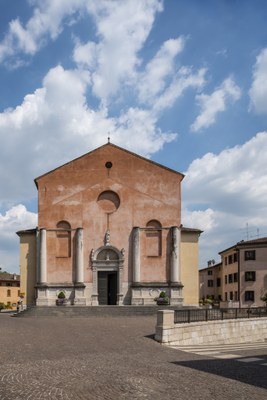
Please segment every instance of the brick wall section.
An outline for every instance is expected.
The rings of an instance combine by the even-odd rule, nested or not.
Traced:
[[[223,344],[244,343],[267,340],[267,318],[256,318],[231,320],[200,322],[196,322],[188,324],[174,324],[174,310],[160,310],[157,314],[157,321],[155,339],[162,344],[183,346],[184,345]]]

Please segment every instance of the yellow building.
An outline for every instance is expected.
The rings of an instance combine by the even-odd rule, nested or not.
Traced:
[[[17,303],[20,299],[20,276],[16,274],[12,274],[5,272],[0,272],[0,303],[3,303],[8,306],[13,308],[14,310],[17,306]]]
[[[201,230],[182,227],[181,221],[181,183],[185,175],[112,144],[108,143],[90,152],[35,179],[38,192],[38,225],[36,229],[18,232],[20,239],[20,260],[22,289],[26,294],[27,305],[35,303],[39,306],[50,306],[55,305],[59,293],[63,292],[68,304],[88,306],[107,305],[155,305],[154,298],[164,291],[170,300],[170,305],[198,305],[198,240]]]

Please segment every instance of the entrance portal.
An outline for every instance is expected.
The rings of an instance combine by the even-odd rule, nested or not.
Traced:
[[[92,305],[123,305],[123,284],[122,286],[123,279],[124,249],[120,251],[109,244],[98,248],[95,252],[92,248],[91,255],[91,262],[93,273],[93,282]]]
[[[98,297],[99,305],[116,305],[117,303],[117,272],[109,271],[102,271],[98,272]]]

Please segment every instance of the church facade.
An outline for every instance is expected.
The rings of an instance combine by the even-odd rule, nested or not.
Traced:
[[[59,292],[64,292],[67,304],[88,306],[107,305],[153,305],[160,292],[165,291],[170,300],[170,305],[198,305],[198,241],[201,230],[185,228],[181,225],[181,183],[184,175],[110,143],[108,143],[66,164],[35,179],[38,192],[38,228],[18,232],[20,244],[21,289],[26,295],[26,305],[50,306],[55,305]]]

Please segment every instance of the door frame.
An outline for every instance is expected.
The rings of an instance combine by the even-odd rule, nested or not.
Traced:
[[[92,301],[92,305],[95,306],[99,305],[98,296],[98,272],[102,271],[107,272],[112,271],[117,272],[117,300],[116,305],[123,305],[123,278],[124,256],[124,249],[120,250],[113,246],[109,245],[99,247],[95,252],[92,248],[90,258],[91,262],[91,266],[93,274],[93,282]],[[99,254],[104,250],[108,254],[109,252],[113,254],[112,260],[107,256],[104,260],[98,258]],[[113,257],[115,252],[115,258]]]

